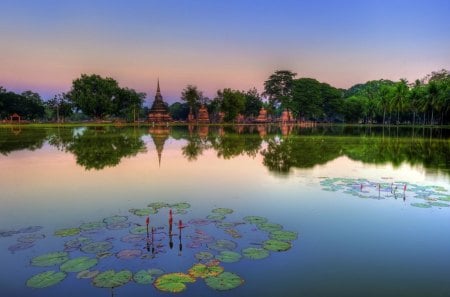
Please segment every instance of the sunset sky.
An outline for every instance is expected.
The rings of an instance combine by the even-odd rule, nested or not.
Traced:
[[[30,89],[38,92],[46,99],[57,93],[69,90],[73,79],[84,73],[94,73],[115,78],[120,84],[148,94],[149,101],[153,99],[157,78],[160,78],[163,96],[167,102],[178,101],[183,88],[188,84],[195,84],[208,96],[213,97],[217,89],[227,87],[244,90],[255,87],[262,92],[263,83],[275,69],[288,69],[298,73],[298,77],[312,77],[337,87],[347,88],[355,84],[381,78],[396,80],[403,78],[410,80],[421,78],[432,71],[450,67],[450,0],[374,0],[256,1],[166,0],[162,1],[102,0],[65,1],[57,0],[0,0],[0,86],[18,92]]]

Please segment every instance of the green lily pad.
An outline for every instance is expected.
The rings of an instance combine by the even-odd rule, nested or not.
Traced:
[[[93,285],[97,287],[104,288],[114,288],[119,287],[126,284],[131,280],[132,276],[132,272],[127,270],[123,270],[118,272],[116,272],[113,270],[108,270],[97,275],[93,280]]]
[[[268,240],[263,243],[263,248],[270,251],[276,251],[278,252],[282,251],[286,251],[290,249],[291,248],[291,244],[288,242],[276,240],[270,239],[272,240]]]
[[[138,235],[147,234],[147,227],[145,226],[137,226],[133,228],[129,231],[131,234]]]
[[[99,273],[99,271],[97,270],[91,271],[87,270],[83,270],[78,273],[76,277],[79,279],[89,279],[94,277],[98,275]]]
[[[439,202],[430,202],[429,204],[436,207],[449,207],[450,205],[445,203]]]
[[[169,273],[171,274],[166,274],[159,277],[157,279],[154,283],[154,286],[160,291],[176,293],[184,291],[186,288],[186,283],[191,283],[195,282],[195,278],[189,275],[190,274],[180,273]]]
[[[68,253],[66,252],[51,252],[53,253],[49,253],[42,255],[36,257],[31,260],[31,265],[40,267],[51,266],[55,265],[60,264],[69,260]]]
[[[217,276],[213,277],[209,277],[205,279],[206,284],[210,287],[216,290],[221,291],[230,290],[236,288],[244,283],[244,280],[237,275],[233,273],[229,272],[223,272],[223,273]]]
[[[274,223],[270,223],[266,222],[267,223],[262,223],[257,225],[258,229],[262,231],[269,232],[277,231],[282,229],[283,227],[282,225]]]
[[[155,209],[166,208],[166,207],[170,207],[170,204],[163,202],[153,202],[149,204],[148,203],[148,207]]]
[[[450,196],[442,196],[438,198],[438,200],[450,202]]]
[[[44,239],[46,235],[42,234],[30,233],[32,234],[21,235],[23,236],[18,237],[17,241],[24,243],[32,243],[36,241],[37,240]]]
[[[289,231],[278,230],[270,233],[270,238],[275,240],[282,241],[291,241],[297,239],[298,235],[298,233],[297,232]]]
[[[65,229],[61,229],[54,232],[54,236],[65,237],[77,235],[79,234],[81,230],[78,228],[67,228]]]
[[[172,208],[177,209],[187,209],[191,207],[191,205],[190,204],[185,202],[180,202],[182,203],[176,203],[171,205]]]
[[[153,283],[155,281],[155,277],[152,274],[145,270],[141,270],[139,271],[133,275],[133,279],[137,284],[146,285]]]
[[[125,229],[130,227],[130,223],[125,221],[126,222],[121,222],[111,223],[106,226],[107,229],[112,230],[116,230]]]
[[[243,220],[252,224],[259,224],[266,223],[268,220],[266,218],[258,216],[247,216],[243,218]]]
[[[196,278],[203,278],[216,276],[222,273],[224,269],[225,268],[216,265],[212,266],[208,266],[204,264],[198,263],[188,270],[188,274]]]
[[[215,258],[221,261],[221,262],[230,263],[238,262],[242,257],[239,253],[231,251],[221,251]]]
[[[186,214],[189,212],[185,209],[177,209],[172,213],[175,214],[179,214],[184,215],[182,214]]]
[[[204,261],[212,259],[215,256],[209,252],[199,252],[195,254],[195,258],[200,261]]]
[[[228,208],[216,208],[211,211],[213,213],[220,214],[224,215],[233,213],[233,210]]]
[[[430,204],[426,203],[411,203],[410,205],[414,207],[423,208],[431,208],[432,206]]]
[[[253,260],[257,260],[267,258],[270,254],[268,250],[262,248],[258,248],[251,247],[244,249],[243,248],[242,252],[244,256],[245,257]]]
[[[208,248],[219,251],[232,250],[236,248],[237,246],[238,245],[234,242],[229,240],[221,239],[211,243],[209,243],[207,244]]]
[[[65,249],[67,249],[71,250],[80,248],[82,245],[92,241],[90,238],[84,237],[80,237],[67,241],[64,245]]]
[[[103,222],[108,225],[110,224],[114,224],[124,222],[128,220],[128,217],[124,216],[121,216],[115,215],[103,219]]]
[[[103,228],[107,225],[105,223],[101,222],[90,222],[86,223],[82,223],[84,224],[80,225],[80,229],[84,231],[89,231],[98,230]]]
[[[141,209],[130,209],[129,212],[137,216],[147,216],[153,214],[155,214],[159,211],[153,208],[143,208]]]
[[[107,241],[102,241],[98,242],[91,242],[86,244],[81,247],[81,251],[85,252],[86,253],[90,253],[95,254],[108,251],[108,250],[112,249],[113,246],[112,243],[111,243]]]
[[[164,274],[164,271],[162,269],[156,268],[150,268],[152,269],[148,269],[147,272],[152,275],[160,275]]]
[[[211,214],[207,216],[207,219],[215,221],[220,221],[225,219],[226,218],[224,214]]]
[[[98,261],[97,259],[83,256],[73,259],[72,259],[64,263],[60,266],[60,270],[66,272],[78,272],[89,269],[94,266],[97,265]]]
[[[43,288],[52,286],[57,284],[66,278],[67,274],[63,272],[47,271],[46,272],[40,273],[28,279],[26,283],[27,287],[34,288]]]

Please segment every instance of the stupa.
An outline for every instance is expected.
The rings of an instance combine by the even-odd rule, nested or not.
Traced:
[[[210,123],[209,116],[207,109],[204,105],[202,105],[199,110],[198,113],[198,117],[197,122],[200,123]]]
[[[267,114],[267,110],[263,107],[262,107],[259,112],[259,113],[258,117],[254,120],[256,123],[264,123],[268,122]]]
[[[171,122],[172,120],[171,116],[170,116],[168,107],[167,106],[163,100],[163,98],[160,91],[159,78],[157,84],[157,89],[154,102],[153,103],[148,115],[148,121],[151,122],[155,123],[164,122]]]

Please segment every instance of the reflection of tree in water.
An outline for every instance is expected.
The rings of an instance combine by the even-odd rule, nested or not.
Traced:
[[[139,131],[128,129],[98,128],[88,128],[78,135],[75,135],[71,141],[65,144],[66,151],[73,153],[76,157],[77,163],[89,170],[92,169],[100,170],[106,167],[113,167],[119,164],[122,158],[134,156],[141,152],[145,152],[145,147],[144,143],[141,139],[141,135]]]
[[[0,131],[0,154],[7,155],[13,151],[29,149],[33,151],[42,147],[47,137],[47,132],[45,129],[23,128],[25,129],[5,129],[1,128]]]
[[[304,136],[302,137],[294,136],[281,139],[273,138],[268,140],[266,149],[261,152],[264,158],[262,163],[272,171],[285,174],[289,173],[291,168],[311,168],[317,165],[326,163],[340,156],[344,155],[356,161],[360,161],[370,164],[392,164],[395,168],[405,163],[412,165],[421,165],[430,170],[435,170],[449,174],[450,170],[450,140],[432,140],[420,138],[393,138],[371,137],[356,137]]]
[[[275,138],[268,140],[266,149],[261,152],[264,158],[262,163],[272,171],[284,174],[288,174],[291,168],[311,168],[319,164],[324,164],[342,155],[340,145],[334,141],[325,140],[321,137],[297,137],[294,136],[280,139]]]
[[[208,141],[209,131],[209,126],[203,125],[194,127],[193,125],[189,125],[188,128],[189,133],[187,138],[188,144],[182,147],[182,153],[189,161],[193,161],[197,160],[198,156],[202,155],[204,150],[210,148]]]
[[[222,157],[225,159],[230,159],[230,158],[245,154],[252,157],[256,156],[260,150],[262,141],[261,137],[257,134],[245,134],[245,135],[233,133],[224,133],[224,134],[213,139],[212,143],[212,147],[216,150],[218,157]]]

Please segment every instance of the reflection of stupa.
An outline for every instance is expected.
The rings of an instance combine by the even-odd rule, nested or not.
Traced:
[[[210,123],[209,116],[207,109],[204,105],[202,105],[199,110],[198,113],[198,117],[197,122],[200,123]]]
[[[165,142],[169,137],[170,131],[169,127],[161,126],[157,126],[149,128],[149,133],[155,145],[157,152],[159,165],[161,164],[161,160],[162,154],[164,147]]]
[[[159,80],[158,78],[157,89],[157,90],[154,101],[148,115],[148,121],[151,122],[167,122],[172,121],[168,108],[164,102],[160,90]]]
[[[255,120],[255,122],[260,123],[264,123],[268,122],[267,114],[267,110],[263,107],[260,108],[262,109],[260,109],[258,117]]]

